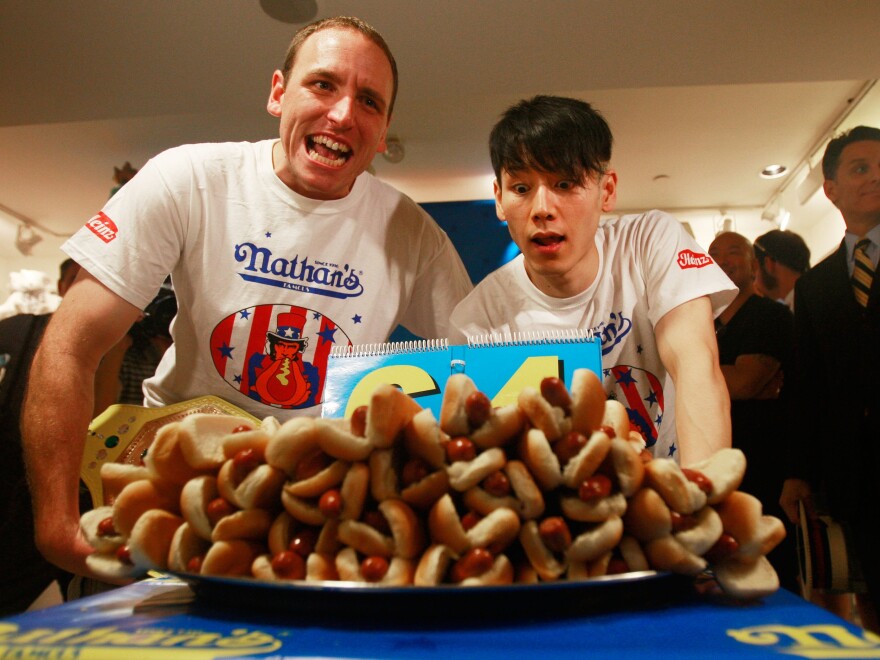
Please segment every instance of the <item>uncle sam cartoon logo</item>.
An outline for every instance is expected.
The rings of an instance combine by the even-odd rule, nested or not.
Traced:
[[[349,338],[333,321],[317,311],[301,307],[286,305],[260,305],[235,312],[218,323],[211,334],[211,349],[213,362],[218,372],[230,386],[247,396],[263,404],[284,409],[296,409],[312,407],[322,402],[328,359],[331,348],[338,344],[351,346]]]

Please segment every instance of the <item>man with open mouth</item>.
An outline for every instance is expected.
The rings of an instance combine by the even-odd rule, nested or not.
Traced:
[[[144,388],[144,405],[158,407],[207,395],[220,397],[260,418],[320,414],[328,360],[333,345],[380,344],[400,325],[421,338],[447,337],[451,311],[473,286],[449,238],[415,202],[366,171],[376,153],[383,151],[397,91],[397,66],[387,44],[375,29],[354,17],[333,17],[310,24],[295,34],[282,67],[273,73],[266,109],[279,120],[279,139],[254,142],[184,145],[154,156],[63,248],[84,269],[48,328],[34,362],[23,419],[25,453],[34,495],[37,546],[50,561],[74,573],[89,575],[85,560],[92,550],[79,530],[78,473],[92,410],[93,375],[101,358],[124,335],[170,273],[179,304],[172,326],[173,344]],[[292,332],[305,339],[296,357],[297,396],[280,396],[289,368],[271,370],[273,350],[265,345],[266,334],[288,315],[302,320]]]
[[[687,466],[730,444],[729,398],[719,367],[712,320],[729,304],[738,290],[673,217],[658,210],[603,220],[614,209],[618,174],[610,167],[612,134],[604,118],[587,103],[571,98],[540,96],[511,106],[492,130],[490,144],[497,215],[506,225],[521,254],[483,280],[453,313],[454,337],[577,329],[591,330],[601,341],[605,392],[627,406],[630,420],[655,456],[672,456]]]

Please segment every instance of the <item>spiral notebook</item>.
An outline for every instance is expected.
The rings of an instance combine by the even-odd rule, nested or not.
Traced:
[[[548,376],[560,377],[570,388],[572,374],[576,368],[589,368],[601,378],[601,342],[588,330],[565,331],[500,334],[472,337],[466,345],[451,345],[445,340],[425,340],[341,347],[334,347],[329,356],[325,394],[322,412],[323,417],[349,417],[356,407],[367,404],[372,393],[379,384],[395,385],[417,400],[423,408],[430,408],[438,417],[446,380],[454,373],[466,373],[497,407],[515,402],[524,386],[539,387],[542,379]]]

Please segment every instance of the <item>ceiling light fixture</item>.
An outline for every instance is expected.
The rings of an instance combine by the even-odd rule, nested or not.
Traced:
[[[386,139],[386,148],[382,155],[390,163],[399,163],[405,158],[405,149],[403,144],[399,138],[395,137],[390,137]]]
[[[788,172],[788,168],[786,166],[779,164],[774,164],[766,166],[761,172],[760,176],[765,179],[775,179],[784,176]]]
[[[23,255],[27,256],[31,255],[33,247],[38,243],[44,239],[36,232],[31,225],[22,223],[18,225],[15,241],[15,246]]]

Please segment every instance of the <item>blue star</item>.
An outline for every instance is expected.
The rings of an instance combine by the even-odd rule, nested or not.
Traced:
[[[670,445],[668,452],[668,457],[673,457],[674,453],[678,450],[677,449],[674,443]]]
[[[321,314],[318,312],[313,312],[313,318],[314,320],[318,320],[321,318]]]
[[[362,322],[362,317],[359,315],[355,315],[352,319],[355,324],[358,324]]]
[[[656,392],[652,391],[651,392],[646,398],[645,396],[643,400],[647,402],[651,405],[656,405],[657,403]]]
[[[640,354],[642,353],[644,349],[643,348],[641,345],[637,345],[637,353]]]
[[[622,372],[616,382],[619,384],[626,385],[632,384],[636,382],[632,375],[632,369],[627,369],[623,372]]]
[[[250,314],[251,313],[247,310],[242,310],[240,313],[240,318],[245,320],[249,318]]]
[[[329,327],[317,333],[325,342],[334,343],[334,335],[337,328],[329,328]]]
[[[610,369],[603,369],[603,377],[606,377],[610,375],[611,371]]]
[[[266,238],[270,238],[272,237],[272,233],[270,232],[266,232],[265,235]]]
[[[242,382],[242,378],[240,374],[234,377],[234,382],[238,384],[239,384]]]
[[[655,425],[659,427],[659,426],[662,422],[662,413],[655,418]]]
[[[229,345],[224,342],[223,345],[219,346],[218,349],[223,357],[227,358],[231,358],[234,347],[230,347]]]

